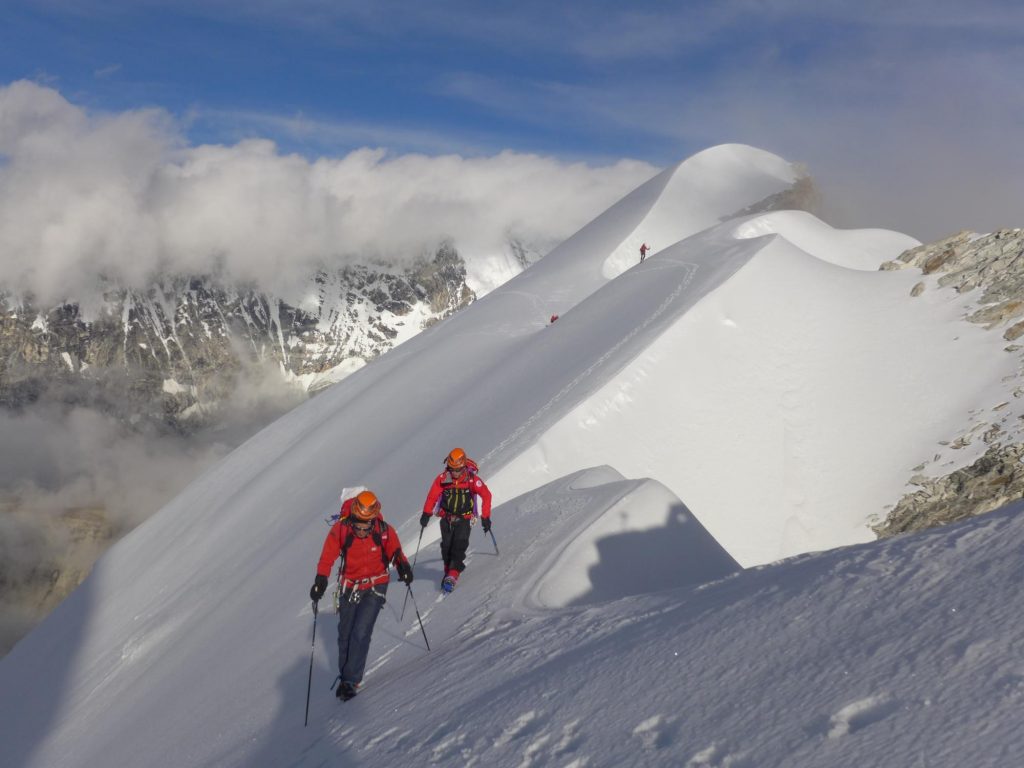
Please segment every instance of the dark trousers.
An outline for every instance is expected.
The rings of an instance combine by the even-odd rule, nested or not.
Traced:
[[[388,584],[384,583],[363,591],[358,602],[351,602],[346,599],[347,593],[342,593],[339,605],[338,645],[339,649],[339,670],[342,682],[359,684],[362,680],[367,659],[373,628],[379,614],[385,603],[384,597]]]
[[[459,517],[451,518],[446,516],[440,519],[441,543],[441,551],[446,574],[449,569],[454,569],[461,573],[465,568],[465,557],[469,544],[471,529],[470,519]]]

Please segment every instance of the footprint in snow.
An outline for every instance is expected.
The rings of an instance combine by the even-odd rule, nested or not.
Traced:
[[[833,739],[842,737],[856,732],[882,720],[898,709],[899,703],[887,694],[880,694],[875,696],[870,696],[847,705],[831,716],[829,724],[828,738]]]
[[[537,713],[532,710],[521,715],[505,729],[495,742],[495,747],[500,747],[504,746],[513,740],[528,734],[536,730]]]
[[[632,731],[632,735],[640,740],[642,748],[647,751],[664,748],[672,744],[672,739],[667,730],[671,722],[662,715],[654,715],[636,726]]]
[[[713,742],[710,746],[694,754],[686,764],[686,768],[756,768],[755,763],[748,755],[740,753],[732,753]]]

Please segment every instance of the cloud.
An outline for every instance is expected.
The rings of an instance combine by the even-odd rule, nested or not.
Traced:
[[[41,402],[23,414],[0,413],[0,432],[17,436],[17,441],[5,441],[0,451],[0,489],[9,502],[12,498],[26,519],[33,519],[39,532],[47,530],[44,523],[55,519],[70,509],[102,508],[106,518],[116,532],[128,531],[169,500],[196,475],[235,446],[205,434],[192,439],[153,430],[128,430],[115,419],[89,407],[68,408],[52,402]]]
[[[548,77],[499,76],[483,71],[451,73],[444,82],[445,93],[537,130],[559,128],[578,134],[598,125],[603,135],[624,137],[625,147],[646,141],[648,157],[661,157],[666,164],[713,144],[736,141],[760,147],[807,165],[823,190],[830,220],[839,226],[890,227],[928,241],[962,228],[984,231],[1020,225],[1024,191],[1024,157],[1018,148],[1024,110],[1017,81],[1024,68],[1024,9],[1002,3],[981,3],[968,9],[952,2],[858,5],[778,0],[770,3],[736,0],[702,8],[633,6],[604,15],[587,25],[573,21],[567,36],[577,68],[551,67]]]
[[[167,502],[204,469],[227,453],[228,446],[201,440],[191,444],[178,436],[131,433],[111,418],[86,408],[65,409],[53,404],[39,404],[23,415],[0,414],[0,434],[17,436],[17,440],[5,440],[0,447],[0,584],[0,656],[33,627],[91,568],[94,561],[107,547]]]
[[[361,149],[340,157],[307,158],[279,152],[273,141],[252,138],[233,145],[188,146],[176,121],[163,110],[135,110],[114,114],[93,114],[69,102],[55,90],[22,80],[0,89],[0,266],[8,288],[33,290],[43,301],[71,297],[96,274],[141,287],[158,271],[207,272],[216,266],[238,280],[252,280],[271,291],[287,276],[306,275],[319,266],[372,258],[396,261],[410,258],[448,237],[469,257],[501,251],[510,231],[529,240],[558,242],[658,170],[648,164],[624,160],[603,168],[511,151],[485,157],[393,155],[382,149]]]
[[[213,426],[186,437],[145,421],[128,428],[123,420],[92,407],[66,406],[59,399],[73,394],[66,389],[45,396],[18,414],[0,412],[0,433],[11,438],[0,441],[0,600],[0,656],[37,623],[91,567],[101,552],[176,496],[188,483],[265,425],[298,404],[305,396],[284,383],[274,367],[253,363],[237,379],[235,388]],[[77,399],[89,401],[85,387]]]
[[[121,68],[121,64],[112,64],[95,70],[93,74],[97,78],[107,78],[117,73]]]

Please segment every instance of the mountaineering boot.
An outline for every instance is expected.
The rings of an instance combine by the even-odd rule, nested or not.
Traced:
[[[339,684],[335,695],[342,701],[347,701],[356,696],[358,691],[356,685],[350,682],[343,682]]]
[[[447,574],[442,581],[442,590],[447,593],[452,592],[455,587],[459,577],[459,572],[452,570],[447,573]]]

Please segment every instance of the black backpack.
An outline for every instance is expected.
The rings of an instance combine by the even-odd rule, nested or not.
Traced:
[[[452,515],[459,516],[469,515],[475,511],[475,492],[472,487],[462,488],[455,488],[456,480],[447,468],[441,483],[442,492],[440,500],[440,508]],[[470,487],[479,469],[476,462],[466,457],[466,472]]]

